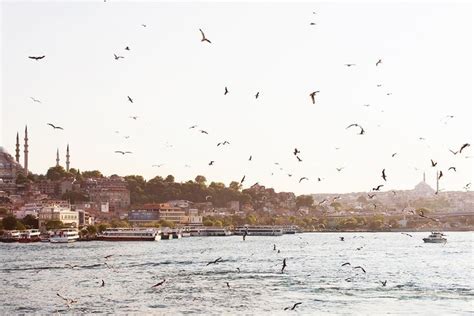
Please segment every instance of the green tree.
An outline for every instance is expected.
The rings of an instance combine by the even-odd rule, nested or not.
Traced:
[[[229,188],[234,191],[240,191],[242,187],[242,183],[241,185],[240,183],[236,181],[232,181],[229,185]]]
[[[16,229],[17,225],[17,220],[13,215],[9,215],[9,216],[3,218],[2,220],[3,228],[7,230],[12,230]]]
[[[46,223],[46,229],[49,230],[60,229],[64,226],[62,221],[56,220],[51,220],[47,222]]]
[[[94,236],[92,235],[95,235],[97,233],[97,229],[94,225],[90,225],[86,228],[88,235]]]
[[[37,218],[36,218],[32,215],[29,214],[25,216],[21,221],[27,228],[32,229],[38,229],[38,227],[39,223]]]
[[[99,224],[97,229],[99,233],[101,233],[107,229],[108,227],[108,225],[103,223],[101,224]]]
[[[211,219],[207,218],[205,219],[203,219],[203,225],[209,227],[214,225],[213,221]]]
[[[26,177],[21,173],[19,173],[16,178],[16,184],[20,184],[18,185],[24,184],[28,182],[28,178]]]
[[[168,175],[165,179],[164,181],[168,183],[174,183],[175,179],[173,175]]]
[[[24,224],[20,221],[17,221],[16,226],[16,228],[14,229],[19,230],[25,230],[26,228]]]
[[[198,175],[197,177],[196,175],[195,182],[201,185],[206,185],[204,184],[208,181],[207,180],[204,176],[200,175]]]
[[[65,170],[62,166],[57,166],[49,168],[46,175],[47,179],[54,181],[63,179],[67,176],[67,172]]]
[[[70,201],[70,203],[75,204],[76,202],[80,202],[89,201],[89,197],[85,194],[80,192],[73,191],[69,191],[65,193],[61,196],[62,200],[65,200]]]
[[[82,177],[86,179],[89,178],[102,178],[104,177],[102,173],[100,171],[96,170],[91,170],[93,171],[85,171],[81,173]]]

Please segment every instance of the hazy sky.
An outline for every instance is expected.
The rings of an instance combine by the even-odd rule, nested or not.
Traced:
[[[124,2],[110,0],[82,2],[1,2],[1,143],[13,156],[16,132],[28,125],[30,142],[30,171],[41,174],[55,164],[56,148],[60,149],[63,166],[66,144],[71,144],[71,166],[82,170],[99,169],[105,174],[140,174],[148,178],[173,174],[178,182],[203,174],[210,180],[228,183],[246,176],[245,188],[256,182],[279,190],[304,193],[367,191],[379,184],[385,184],[384,189],[410,189],[421,180],[423,170],[433,187],[436,169],[442,170],[441,189],[460,190],[473,178],[472,146],[454,157],[447,149],[458,150],[463,143],[472,143],[473,104],[472,93],[472,5],[465,3],[284,3],[216,3]],[[350,123],[359,123],[367,132],[359,136],[357,128],[345,129]],[[311,102],[309,92],[319,90],[315,106]],[[200,27],[213,44],[201,42]],[[296,146],[300,151],[301,163],[291,153]],[[32,55],[47,55],[38,62],[27,58]],[[130,150],[132,155],[120,156],[114,150]],[[65,131],[53,130],[47,123],[63,126]],[[384,167],[388,178],[386,184],[380,177]],[[431,168],[430,158],[438,162],[437,168]],[[115,61],[113,53],[126,57]],[[232,144],[217,147],[225,139]],[[208,136],[197,131],[201,128],[209,132]],[[40,99],[42,103],[34,103],[29,97]],[[231,92],[224,97],[224,86]],[[357,64],[348,69],[344,63]],[[446,170],[455,165],[457,172]],[[303,175],[310,179],[297,182]],[[133,97],[133,104],[127,101],[127,96]],[[164,163],[159,169],[151,166]],[[379,58],[383,64],[374,66]],[[197,123],[198,129],[188,129]],[[446,121],[447,114],[455,117]]]

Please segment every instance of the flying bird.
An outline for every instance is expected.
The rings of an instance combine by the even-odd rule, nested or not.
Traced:
[[[243,183],[245,179],[245,175],[244,175],[241,180],[240,183],[241,185]]]
[[[302,162],[302,159],[298,156],[296,156],[297,160],[300,162]]]
[[[200,32],[202,36],[201,42],[206,42],[211,43],[211,41],[206,38],[204,32],[203,33],[202,29],[199,29]]]
[[[373,195],[369,194],[368,195],[368,196],[371,200],[374,196],[375,197],[376,194],[371,194]]]
[[[345,128],[347,129],[351,127],[358,127],[360,128],[360,132],[359,135],[363,135],[365,133],[365,129],[364,131],[363,127],[356,123],[352,123],[354,124],[351,124]]]
[[[259,92],[258,91],[255,95],[255,97],[257,100],[259,96]]]
[[[440,171],[438,176],[438,180],[441,179],[442,175],[443,177],[443,173],[444,172]]]
[[[194,125],[190,127],[189,128],[189,129],[193,129],[197,127],[199,125]]]
[[[357,64],[353,64],[347,63],[349,64],[345,64],[345,66],[349,67],[354,66]]]
[[[101,287],[104,287],[105,286],[105,282],[102,278],[101,282],[102,280]]]
[[[454,151],[450,149],[449,150],[452,154],[456,155],[459,153],[456,151]]]
[[[462,150],[470,146],[470,144],[468,143],[466,143],[462,145],[458,152],[461,153],[462,153]]]
[[[160,286],[164,284],[166,280],[164,279],[165,280],[161,281],[151,287],[154,288]]]
[[[230,142],[226,141],[222,142],[220,142],[216,145],[218,146],[223,145],[230,144]]]
[[[129,96],[127,96],[129,102],[132,103],[133,103],[133,99]]]
[[[309,96],[311,97],[313,105],[314,103],[315,105],[315,98],[316,94],[320,92],[319,90],[317,91],[315,91],[311,93],[310,94]]]
[[[327,202],[327,199],[324,199],[318,203],[318,205],[322,205],[323,203]]]
[[[448,171],[450,170],[454,170],[456,173],[456,167],[450,167],[449,166]]]
[[[204,130],[198,130],[203,134],[208,134],[208,132]]]
[[[28,58],[36,60],[40,60],[46,57],[45,56],[45,55],[41,56],[28,56]]]
[[[252,155],[251,154],[248,160],[249,161],[253,160],[252,159]]]
[[[285,307],[284,310],[295,310],[295,309],[298,305],[302,304],[302,302],[298,302],[296,303],[291,307]]]
[[[155,164],[151,166],[153,167],[157,167],[158,168],[166,164],[163,164],[165,163],[161,164]]]
[[[210,161],[208,165],[210,166],[214,164],[214,161]]]
[[[114,255],[108,255],[104,257],[104,259],[108,259],[112,257]]]
[[[311,23],[309,24],[313,26],[317,24],[313,22],[311,22]]]
[[[222,262],[222,257],[217,258],[216,260],[209,262],[208,262],[206,266],[210,265],[211,264],[216,264],[220,262]]]
[[[383,287],[384,286],[385,287],[387,283],[387,280],[383,281],[380,281]]]
[[[339,237],[340,239],[340,241],[344,241],[344,237]]]
[[[410,237],[414,237],[410,234],[401,232],[403,233],[400,233],[408,236]]]
[[[302,180],[310,180],[306,177],[303,177],[299,179],[299,183],[301,183]]]
[[[32,101],[37,103],[41,103],[41,101],[32,97],[29,98],[33,100]]]
[[[132,120],[137,120],[138,116],[129,116],[129,118],[134,119]]]
[[[122,56],[114,54],[114,56],[115,60],[119,60],[121,58],[125,58]]]
[[[382,177],[384,181],[386,181],[386,177],[385,170],[384,168],[382,171]]]
[[[377,66],[382,63],[382,60],[380,59],[376,62],[376,66]]]
[[[130,49],[128,45],[127,47],[126,45],[125,50],[130,51]]]
[[[336,169],[339,173],[341,171],[346,167],[339,167],[341,168],[336,168]]]
[[[431,159],[431,163],[432,167],[435,167],[437,164],[437,162],[436,162]]]
[[[133,152],[127,151],[115,151],[115,153],[119,153],[123,155],[127,154],[131,154]]]
[[[209,195],[205,197],[205,199],[206,201],[212,198],[213,197]]]
[[[352,269],[361,269],[365,274],[366,272],[364,268],[360,266],[357,266]]]
[[[50,126],[54,128],[52,129],[59,129],[64,130],[62,127],[53,125],[52,123],[48,123],[46,124]]]
[[[295,156],[301,152],[296,148],[295,148],[293,152],[293,153]]]
[[[385,186],[383,185],[379,185],[376,187],[371,189],[374,191],[379,191],[381,187]]]
[[[230,285],[229,282],[226,282],[227,287],[230,289]]]
[[[351,265],[349,262],[345,262],[347,263],[343,263],[342,266]]]
[[[398,153],[393,153],[392,156],[392,158],[396,156],[397,154]]]

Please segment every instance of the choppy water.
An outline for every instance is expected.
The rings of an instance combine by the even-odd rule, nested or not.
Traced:
[[[425,315],[456,314],[472,314],[474,310],[474,278],[473,233],[469,232],[448,233],[448,244],[424,244],[421,239],[428,233],[413,233],[414,238],[398,233],[330,233],[287,235],[279,237],[248,237],[244,242],[241,237],[194,237],[177,240],[152,242],[83,242],[71,244],[0,244],[0,314],[40,313],[45,314],[52,313],[189,314],[286,314],[290,313],[311,314],[368,314],[405,313]],[[77,300],[69,308],[57,294]],[[282,310],[297,302],[303,302],[293,311]],[[283,257],[287,259],[287,268],[281,273]],[[156,288],[150,288],[164,278],[166,283]],[[206,265],[221,256],[224,262]],[[352,267],[363,266],[366,273]],[[379,281],[388,280],[385,288]],[[280,252],[272,250],[275,243]],[[345,236],[345,241],[340,241],[338,236]],[[340,266],[349,261],[351,266]],[[70,268],[67,264],[79,267]],[[101,287],[102,279],[106,286]]]

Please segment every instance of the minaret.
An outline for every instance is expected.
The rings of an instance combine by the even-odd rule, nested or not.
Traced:
[[[57,149],[56,165],[56,167],[59,167],[59,160],[60,162],[59,153],[59,149]]]
[[[25,172],[25,176],[28,176],[29,172],[28,174],[28,135],[27,126],[25,126],[25,133],[24,142],[25,140],[24,147],[24,167],[23,165]]]
[[[66,162],[66,172],[69,172],[70,161],[69,157],[70,159],[69,148],[69,144],[67,144]]]
[[[19,138],[19,134],[17,131],[16,140],[16,152],[15,159],[16,157],[16,162],[19,163],[20,155],[20,149]]]

